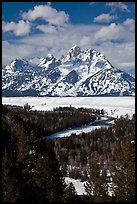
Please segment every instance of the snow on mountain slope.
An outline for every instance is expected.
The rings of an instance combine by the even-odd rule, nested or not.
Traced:
[[[13,60],[10,64],[3,68],[2,75],[3,73],[2,82],[2,92],[3,96],[89,96],[96,95],[119,96],[119,95],[130,96],[135,95],[135,79],[126,73],[119,70],[113,67],[110,62],[106,59],[104,55],[100,53],[93,49],[81,50],[81,48],[75,45],[64,55],[60,59],[56,59],[53,55],[49,54],[43,58],[21,59],[17,59]]]
[[[46,69],[50,68],[53,68],[59,66],[61,64],[60,60],[57,60],[52,54],[48,54],[48,56],[44,58],[42,58],[38,66],[41,67],[48,68]]]

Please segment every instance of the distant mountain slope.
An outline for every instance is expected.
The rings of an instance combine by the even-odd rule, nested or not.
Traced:
[[[17,59],[13,60],[10,64],[3,68],[2,75],[3,73],[2,82],[2,92],[3,96],[94,96],[98,95],[113,96],[130,96],[135,95],[135,79],[128,74],[118,69],[113,67],[110,62],[106,59],[104,55],[100,53],[93,49],[81,50],[81,48],[75,45],[64,55],[60,59],[56,59],[53,55],[49,54],[45,57],[40,59]]]

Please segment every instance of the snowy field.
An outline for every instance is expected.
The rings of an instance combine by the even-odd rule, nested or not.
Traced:
[[[110,115],[115,117],[128,114],[130,117],[134,112],[135,114],[135,97],[2,97],[2,104],[16,105],[23,106],[27,103],[32,106],[32,110],[52,110],[56,107],[63,106],[61,107],[69,106],[76,107],[76,108],[80,107],[91,108],[102,109],[102,108]]]

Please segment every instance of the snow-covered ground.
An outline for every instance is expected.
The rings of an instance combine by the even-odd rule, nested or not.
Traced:
[[[100,120],[96,120],[88,125],[84,125],[80,127],[69,129],[62,131],[56,133],[49,136],[48,138],[52,139],[55,138],[67,137],[71,135],[71,134],[75,134],[78,135],[82,133],[82,132],[86,133],[90,132],[95,129],[97,129],[103,127],[107,127],[111,124],[114,123],[114,120],[109,120],[111,121],[107,122],[108,118],[106,117],[101,117],[101,119]]]
[[[87,182],[82,182],[78,179],[74,179],[69,177],[65,177],[65,181],[67,185],[68,184],[72,182],[78,195],[81,195],[86,194],[84,184],[85,183]]]
[[[66,106],[70,106],[78,108],[79,107],[90,108],[103,109],[110,115],[115,117],[128,114],[130,117],[134,112],[135,114],[135,97],[2,97],[2,104],[18,105],[23,106],[27,103],[32,106],[32,110],[52,110],[57,107],[62,106],[62,107]]]
[[[52,139],[55,138],[67,137],[71,135],[71,134],[75,134],[78,135],[82,133],[82,132],[86,133],[90,132],[95,129],[97,129],[101,127],[104,127],[102,126],[84,126],[86,127],[81,127],[68,130],[63,130],[65,131],[58,132],[54,134],[49,136],[48,138]]]
[[[86,181],[83,182],[78,179],[74,179],[69,177],[65,177],[65,180],[66,184],[70,184],[72,182],[78,195],[82,195],[85,194],[86,196],[86,192],[85,189],[84,184],[86,184]],[[112,183],[111,181],[108,185],[108,192],[109,196],[112,196],[114,194],[111,188],[112,188]]]

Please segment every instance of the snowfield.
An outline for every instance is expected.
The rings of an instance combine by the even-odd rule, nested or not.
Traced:
[[[127,114],[130,116],[135,113],[135,97],[2,97],[2,104],[14,105],[23,106],[27,103],[32,107],[32,110],[42,110],[40,111],[52,110],[57,107],[61,107],[70,106],[78,108],[78,107],[91,108],[100,109],[104,109],[107,113],[107,114],[112,116],[115,117],[120,117],[121,115],[125,116]]]

